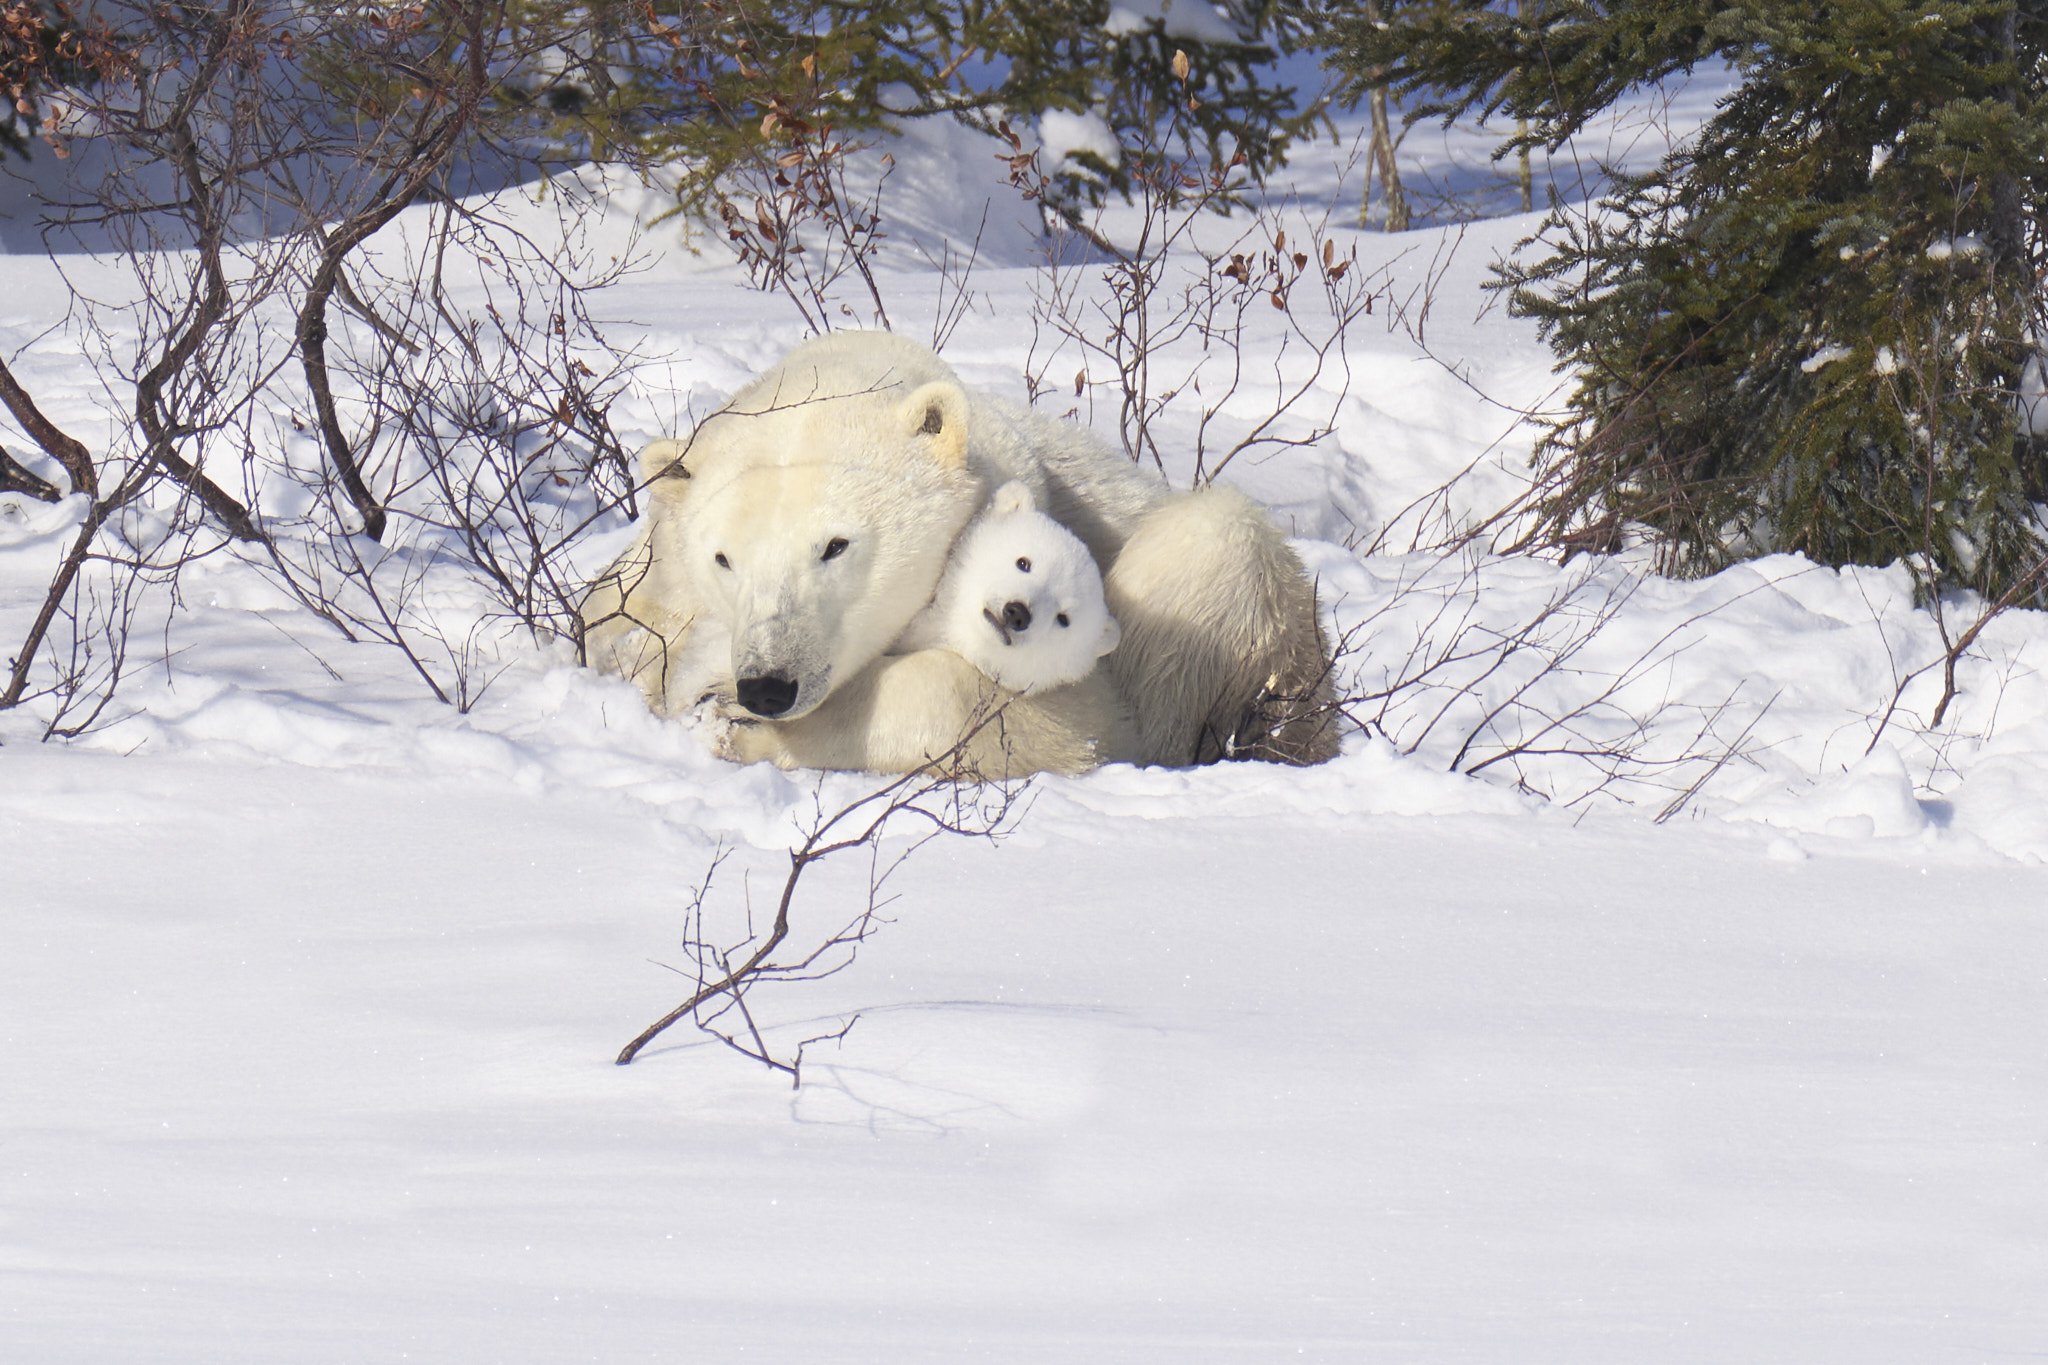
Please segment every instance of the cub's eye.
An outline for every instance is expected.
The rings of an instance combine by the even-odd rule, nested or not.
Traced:
[[[841,537],[834,537],[825,545],[821,557],[822,561],[829,561],[838,557],[846,551],[849,546],[848,539]]]
[[[714,556],[714,561],[716,565],[722,569],[730,570],[731,564],[725,553],[721,552],[717,552]]]
[[[1058,625],[1064,628],[1070,626],[1070,621],[1068,615],[1063,612],[1056,615],[1056,620]]]
[[[1031,572],[1032,566],[1029,557],[1019,557],[1016,561],[1016,568],[1021,572],[1027,573]]]

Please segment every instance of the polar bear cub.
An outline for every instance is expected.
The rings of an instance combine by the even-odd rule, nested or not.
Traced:
[[[1092,554],[1077,536],[1038,509],[1028,486],[1015,480],[998,487],[985,510],[966,528],[951,554],[931,604],[919,612],[891,652],[936,648],[956,653],[1002,687],[1018,693],[1041,692],[1082,680],[1118,644],[1122,631],[1106,605],[1102,574]]]

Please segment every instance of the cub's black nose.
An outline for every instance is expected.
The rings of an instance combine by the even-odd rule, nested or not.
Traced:
[[[737,680],[737,699],[743,707],[759,716],[770,718],[781,715],[790,709],[797,697],[798,685],[794,679],[769,675],[744,678]]]
[[[1002,619],[1006,628],[1014,632],[1026,631],[1030,625],[1032,618],[1028,605],[1022,601],[1012,600],[1005,605],[1002,612]]]

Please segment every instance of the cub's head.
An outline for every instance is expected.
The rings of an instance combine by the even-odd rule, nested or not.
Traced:
[[[776,435],[810,448],[791,447],[777,463],[751,462],[721,478],[699,480],[685,502],[675,543],[697,595],[731,631],[733,676],[740,705],[764,719],[793,719],[815,708],[840,683],[879,657],[934,594],[950,547],[978,500],[979,483],[967,470],[966,399],[956,385],[936,381],[910,392],[810,405],[797,423],[780,414],[724,414],[726,424],[764,424],[745,433],[750,441]]]
[[[1105,604],[1102,574],[1088,549],[1074,534],[1036,509],[1026,486],[1013,482],[997,490],[987,511],[971,525],[955,550],[939,595],[946,645],[1004,687],[1020,692],[1040,691],[1077,681],[1093,670],[1098,659],[1116,647],[1122,632]]]

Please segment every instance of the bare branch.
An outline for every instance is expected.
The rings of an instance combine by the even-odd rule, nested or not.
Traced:
[[[812,980],[842,971],[879,926],[883,884],[925,840],[945,833],[996,839],[1010,827],[1028,782],[985,782],[967,766],[971,744],[983,730],[998,723],[1004,708],[996,705],[977,718],[957,743],[924,767],[902,775],[826,814],[822,809],[790,856],[771,922],[763,934],[748,928],[746,944],[731,950],[709,945],[703,927],[705,900],[727,852],[718,850],[687,911],[685,949],[697,964],[697,987],[682,1003],[643,1030],[616,1056],[617,1065],[629,1065],[647,1044],[685,1018],[799,1082],[803,1045],[844,1036],[845,1028],[807,1040],[790,1061],[775,1060],[746,1002],[747,993],[764,982]],[[804,874],[822,862],[857,849],[871,850],[868,894],[837,927],[791,945],[792,913]],[[883,864],[876,855],[883,838],[906,821],[926,827],[908,851]],[[727,1009],[737,1009],[747,1030],[745,1045],[717,1026]],[[706,961],[717,964],[716,974],[705,971]]]
[[[0,357],[0,400],[28,435],[48,455],[63,467],[71,481],[72,491],[92,495],[96,490],[96,474],[90,453],[83,444],[63,431],[42,412],[19,382],[4,357]]]

